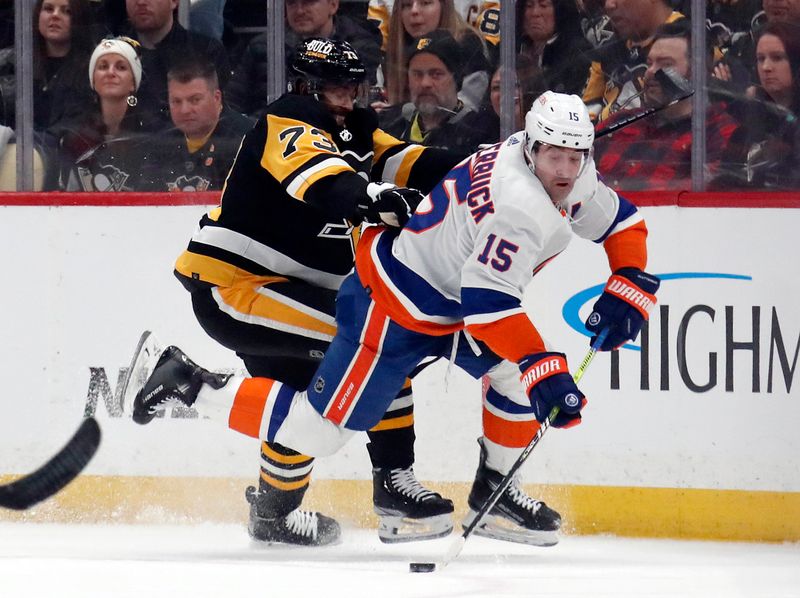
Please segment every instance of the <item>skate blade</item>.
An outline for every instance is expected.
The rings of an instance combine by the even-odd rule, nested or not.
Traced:
[[[444,537],[450,534],[454,527],[451,514],[443,514],[427,518],[415,519],[398,516],[381,516],[378,532],[380,541],[387,544],[431,540]]]
[[[152,373],[164,348],[152,332],[146,330],[141,336],[132,358],[130,365],[122,382],[121,392],[123,411],[128,417],[133,417],[133,406],[136,396]]]
[[[474,535],[500,540],[542,547],[555,546],[559,541],[558,531],[553,530],[531,530],[520,526],[502,516],[487,514],[480,525],[473,530]],[[470,525],[477,514],[471,509],[461,525],[465,528]]]

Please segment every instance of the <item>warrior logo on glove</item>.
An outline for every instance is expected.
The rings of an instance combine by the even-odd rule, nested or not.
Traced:
[[[587,330],[594,334],[591,340],[592,345],[602,329],[609,328],[609,335],[598,350],[605,351],[617,349],[626,342],[635,340],[656,302],[655,294],[660,285],[660,280],[655,276],[644,272],[636,268],[621,268],[610,277],[604,290],[585,323]]]
[[[578,389],[569,371],[565,354],[556,352],[544,352],[527,355],[518,364],[522,373],[521,380],[531,401],[531,405],[538,422],[544,422],[548,417],[555,406],[559,409],[557,415],[550,421],[550,425],[557,428],[568,428],[577,425],[582,421],[580,412],[586,403],[585,395]]]

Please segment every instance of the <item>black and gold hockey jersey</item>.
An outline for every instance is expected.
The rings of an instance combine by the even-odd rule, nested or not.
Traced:
[[[370,110],[355,107],[341,127],[318,101],[309,96],[287,94],[272,103],[256,126],[245,136],[222,193],[221,204],[203,217],[188,246],[175,265],[176,274],[189,289],[210,285],[227,287],[243,281],[277,277],[299,279],[314,285],[336,290],[352,268],[359,224],[355,205],[366,197],[367,181],[385,181],[416,188],[427,193],[451,167],[464,157],[450,152],[401,142],[378,128],[376,114]]]

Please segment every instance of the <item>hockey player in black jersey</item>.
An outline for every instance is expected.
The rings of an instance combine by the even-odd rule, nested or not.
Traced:
[[[211,337],[237,353],[252,376],[277,377],[305,388],[335,334],[335,296],[341,283],[352,268],[361,221],[403,226],[424,194],[464,156],[402,142],[379,129],[375,112],[355,105],[356,94],[366,74],[360,60],[348,43],[313,37],[301,43],[293,59],[290,91],[269,106],[264,116],[245,137],[226,182],[220,206],[205,215],[175,267],[177,277],[191,293],[193,308],[199,323]],[[414,437],[411,387],[408,381],[379,424],[369,432],[368,447],[373,466],[374,507],[381,520],[379,535],[386,542],[432,538],[448,534],[452,528],[453,502],[423,487],[413,474]],[[259,486],[249,488],[246,496],[251,505],[249,532],[257,540],[295,544],[322,545],[336,541],[340,533],[336,520],[298,508],[309,485],[313,459],[280,444],[262,442]],[[144,343],[156,343],[151,336]]]

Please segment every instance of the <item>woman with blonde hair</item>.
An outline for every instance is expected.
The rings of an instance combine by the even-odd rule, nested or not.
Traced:
[[[454,6],[454,0],[396,0],[393,5],[389,24],[383,73],[389,104],[403,103],[408,101],[407,65],[411,47],[415,41],[437,29],[444,29],[450,32],[461,45],[464,68],[464,81],[459,96],[465,104],[475,107],[479,105],[488,86],[490,65],[487,56],[486,48],[480,34],[462,18]]]

